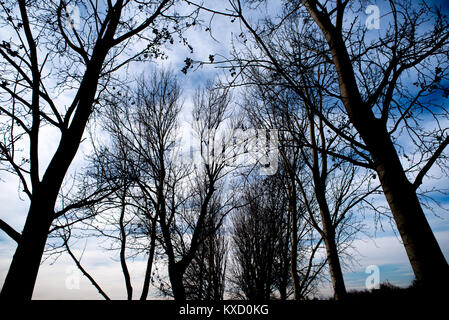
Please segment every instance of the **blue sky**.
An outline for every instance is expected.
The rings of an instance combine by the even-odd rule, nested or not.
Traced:
[[[348,289],[363,289],[368,275],[364,272],[367,266],[374,265],[379,267],[381,281],[388,281],[394,285],[407,286],[413,279],[413,274],[404,249],[393,227],[385,221],[384,230],[375,231],[374,218],[368,214],[365,221],[368,233],[376,237],[361,234],[353,244],[354,250],[350,253],[356,261],[345,271],[344,276]],[[204,79],[212,79],[218,70],[208,65],[186,75],[180,72],[185,58],[190,57],[200,60],[207,60],[208,55],[217,53],[228,54],[230,50],[231,32],[239,33],[238,23],[231,24],[228,18],[216,17],[213,33],[220,42],[213,41],[207,31],[191,30],[187,34],[194,51],[192,55],[187,47],[177,46],[166,49],[169,59],[157,63],[176,70],[184,88],[186,111],[190,107],[190,96],[198,85],[204,83]],[[39,274],[34,296],[35,299],[97,299],[101,298],[86,278],[80,277],[79,289],[67,288],[67,278],[76,274],[71,261],[67,256],[63,256],[52,265],[49,260],[42,264]],[[83,263],[100,283],[112,298],[121,299],[125,298],[125,287],[116,254],[101,249],[96,239],[89,239],[86,244],[81,242],[74,250],[79,255],[85,244],[86,248],[83,258]],[[28,207],[28,203],[18,197],[18,186],[15,178],[0,172],[0,203],[3,204],[1,218],[18,230],[22,229]],[[449,259],[449,213],[442,210],[437,210],[438,217],[427,211],[427,216],[446,258]],[[3,284],[16,245],[0,230],[0,286]],[[130,268],[137,296],[142,282],[145,260],[130,261]],[[84,155],[89,154],[90,147],[86,141],[82,146],[69,175],[74,173],[76,169],[82,167]],[[142,70],[154,68],[155,64],[144,65],[132,64],[128,72],[132,75],[138,75]],[[424,187],[433,185],[449,187],[449,180],[445,178],[437,181],[429,179],[424,180]],[[51,154],[56,142],[48,139],[41,152]],[[320,286],[319,294],[323,296],[331,295],[330,282]],[[449,11],[449,1],[436,1]],[[158,298],[157,291],[151,291],[151,298]],[[438,169],[434,167],[432,175],[439,176]],[[449,199],[443,198],[439,199],[447,206]],[[384,200],[380,197],[379,204],[385,205]]]

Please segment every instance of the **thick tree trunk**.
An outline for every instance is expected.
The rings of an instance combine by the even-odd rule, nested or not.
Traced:
[[[177,264],[169,264],[168,268],[170,281],[172,287],[172,291],[175,301],[180,302],[182,302],[186,300],[185,288],[184,289],[183,280],[183,276],[184,272],[179,268]]]
[[[430,286],[438,286],[442,287],[449,284],[449,266],[430,227],[418,198],[416,191],[412,184],[408,179],[403,168],[394,146],[384,124],[370,113],[369,115],[354,117],[353,122],[369,150],[385,196],[390,208],[417,281],[423,285]]]
[[[87,122],[92,111],[92,106],[97,90],[98,83],[103,63],[110,48],[114,46],[114,36],[120,19],[122,6],[118,3],[111,12],[109,22],[102,39],[97,40],[82,80],[78,93],[80,98],[73,114],[65,118],[68,128],[63,130],[59,145],[40,183],[38,174],[34,182],[32,174],[33,193],[30,207],[24,229],[2,289],[1,298],[24,300],[31,299],[43,253],[51,224],[54,218],[54,206],[65,175],[79,147]],[[30,151],[31,163],[38,160],[36,149]],[[22,17],[26,17],[25,6],[23,0],[21,4]],[[166,3],[164,2],[153,16],[153,19],[159,15],[160,11]],[[40,117],[38,107],[33,116]],[[34,96],[39,86],[33,88]],[[37,141],[33,142],[37,149]],[[33,75],[34,82],[37,76]],[[31,138],[38,139],[37,135]]]
[[[426,218],[418,198],[414,187],[407,178],[403,168],[392,143],[385,130],[378,130],[377,133],[376,145],[370,144],[371,148],[371,152],[375,165],[385,196],[390,208],[409,259],[417,281],[421,284],[427,286],[439,286],[443,287],[449,284],[449,266],[442,252]]]
[[[51,222],[49,218],[52,208],[41,201],[32,201],[20,241],[14,255],[0,295],[1,299],[22,300],[30,300],[32,296],[47,238]]]
[[[33,187],[33,195],[26,221],[19,244],[13,257],[1,294],[2,298],[25,300],[30,300],[32,295],[50,227],[54,217],[54,208],[59,191],[66,173],[77,151],[88,119],[90,114],[90,107],[92,103],[98,81],[99,69],[97,75],[93,80],[86,76],[89,90],[90,90],[83,101],[84,103],[75,113],[70,129],[63,134],[57,150],[54,155],[41,181]],[[98,69],[102,66],[100,63]]]

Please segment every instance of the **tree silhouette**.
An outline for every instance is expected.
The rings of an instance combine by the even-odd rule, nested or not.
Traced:
[[[4,71],[1,76],[2,116],[7,119],[2,129],[1,158],[9,171],[18,176],[23,191],[31,201],[25,225],[19,239],[17,232],[11,233],[19,242],[3,286],[1,296],[10,299],[31,299],[42,255],[52,221],[62,214],[55,209],[62,183],[80,145],[86,125],[116,71],[130,62],[161,55],[160,45],[173,40],[172,33],[163,27],[168,23],[184,20],[188,17],[178,15],[174,17],[170,9],[173,5],[172,1],[165,0],[139,5],[133,2],[119,0],[114,3],[110,1],[94,2],[70,1],[37,1],[32,2],[20,1],[1,1],[1,26],[12,35],[10,41],[4,41],[0,47],[1,64]],[[43,125],[52,127],[58,134],[58,145],[47,166],[43,171],[39,147],[42,143],[42,130]],[[83,16],[78,30],[73,23],[67,23],[68,5],[76,5],[82,8]],[[72,101],[65,107],[56,99],[61,92],[72,94]],[[143,49],[135,49],[136,39],[149,44]],[[28,152],[18,152],[22,139],[28,148]],[[131,12],[137,12],[132,23],[126,22]]]

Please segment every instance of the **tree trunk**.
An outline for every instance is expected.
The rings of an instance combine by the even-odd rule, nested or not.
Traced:
[[[279,288],[280,296],[280,300],[282,301],[286,301],[287,297],[286,291],[286,287],[282,285],[280,289]]]
[[[180,302],[182,302],[186,300],[185,288],[184,289],[183,280],[183,276],[184,272],[182,272],[176,263],[171,263],[173,264],[169,264],[169,269],[168,267],[170,282],[172,287],[172,291],[175,301]]]
[[[158,219],[154,218],[152,223],[150,247],[149,256],[147,262],[145,277],[144,281],[143,288],[141,295],[140,300],[146,300],[148,295],[150,282],[151,278],[153,259],[154,260],[155,247],[156,243],[156,224],[157,220]]]
[[[449,284],[449,266],[442,252],[426,218],[416,193],[414,186],[409,181],[406,176],[393,144],[390,139],[385,130],[377,130],[377,137],[377,145],[373,146],[371,152],[382,187],[384,193],[392,213],[417,281],[421,284],[427,286],[433,286],[437,285],[442,287]]]
[[[22,300],[30,300],[32,296],[47,238],[51,222],[49,218],[52,206],[46,206],[43,200],[38,201],[34,200],[31,204],[20,241],[14,255],[0,295],[1,299]]]
[[[334,292],[334,298],[337,300],[343,300],[347,294],[346,289],[338,253],[337,246],[335,241],[335,237],[333,235],[329,235],[324,238],[326,248],[327,256],[327,260],[332,281]]]
[[[321,181],[315,180],[315,191],[322,221],[323,231],[324,235],[323,236],[326,248],[327,257],[327,261],[334,291],[334,298],[337,300],[341,300],[345,298],[346,294],[346,290],[337,247],[335,235],[335,227],[332,222],[326,198],[325,188]]]
[[[290,186],[289,205],[289,209],[291,217],[291,244],[290,265],[290,269],[292,278],[292,282],[294,294],[294,300],[301,300],[300,289],[300,283],[298,274],[297,269],[297,237],[298,237],[297,233],[298,231],[297,226],[298,220],[297,222],[296,198],[296,189],[294,185],[295,181],[291,179],[292,186]]]
[[[283,228],[280,229],[281,241],[282,241],[281,259],[279,274],[279,288],[280,300],[283,301],[287,300],[287,284],[289,280],[289,258],[288,245],[290,234],[289,235],[290,229],[290,225],[289,227],[290,222],[288,220],[287,227],[286,239],[282,238],[284,234]]]
[[[120,230],[120,238],[121,242],[120,253],[120,262],[125,282],[126,289],[127,293],[127,300],[132,300],[133,289],[130,275],[126,261],[126,245],[127,237],[124,220],[126,209],[126,189],[121,197],[121,210],[119,222]]]

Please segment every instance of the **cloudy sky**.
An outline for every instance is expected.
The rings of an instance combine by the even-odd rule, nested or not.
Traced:
[[[385,220],[382,228],[375,224],[374,218],[368,214],[366,218],[366,234],[360,234],[353,244],[353,250],[349,253],[354,259],[353,265],[348,266],[344,274],[346,283],[348,289],[364,289],[367,277],[366,268],[373,265],[379,268],[381,282],[388,281],[394,285],[407,286],[413,279],[413,274],[404,249],[394,227]],[[207,60],[209,54],[229,54],[232,34],[238,34],[240,29],[237,23],[231,24],[228,19],[217,17],[212,32],[217,41],[211,38],[208,32],[199,28],[190,31],[187,35],[190,43],[194,49],[193,55],[185,46],[174,46],[167,49],[169,59],[155,62],[159,65],[163,65],[174,69],[181,80],[185,96],[185,109],[188,110],[190,103],[189,99],[197,86],[214,77],[220,70],[207,66],[186,75],[180,72],[185,58],[190,57],[200,60]],[[47,260],[41,265],[33,299],[100,299],[101,297],[87,279],[80,275],[67,255],[62,255],[57,261]],[[96,237],[77,243],[74,250],[78,257],[82,254],[82,263],[112,299],[126,299],[125,287],[117,254],[104,250]],[[0,201],[3,205],[0,217],[17,230],[22,230],[28,207],[28,201],[19,198],[17,179],[0,171]],[[439,209],[435,213],[427,212],[427,216],[437,239],[447,259],[449,260],[449,213]],[[0,286],[2,285],[15,249],[15,243],[0,230]],[[144,275],[145,261],[140,259],[129,261],[130,272],[135,289],[135,298],[139,295]],[[85,142],[81,147],[70,173],[71,175],[82,167],[83,159],[90,151],[89,142]],[[50,155],[55,148],[57,141],[51,138],[51,133],[47,133],[46,143],[41,146],[40,153]],[[435,185],[441,188],[449,188],[449,179],[443,178],[439,180],[425,179],[423,188]],[[128,71],[131,76],[137,76],[141,71],[153,69],[155,64],[143,65],[132,65]],[[323,296],[330,296],[332,291],[330,283],[322,283],[318,293]],[[435,167],[430,176],[440,177],[441,173]],[[149,298],[161,298],[157,291],[153,290]],[[449,199],[441,199],[443,206],[449,207]],[[384,205],[384,201],[380,198],[377,205]],[[441,1],[448,7],[449,2]]]

